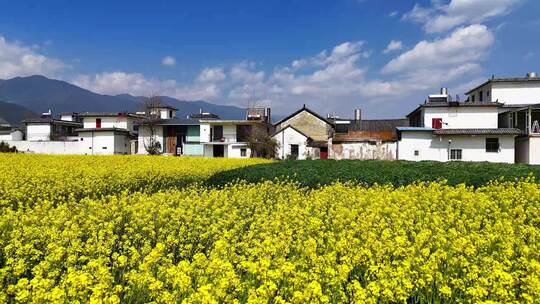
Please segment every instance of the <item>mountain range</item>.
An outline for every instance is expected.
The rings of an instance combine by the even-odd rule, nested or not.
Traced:
[[[64,81],[52,79],[39,75],[24,77],[18,77],[6,80],[0,80],[0,117],[13,125],[19,125],[22,119],[39,116],[39,113],[47,112],[50,108],[54,115],[63,112],[133,112],[139,109],[143,97],[126,94],[114,95],[108,95],[98,94]],[[205,101],[187,101],[165,96],[161,96],[162,103],[178,108],[177,117],[185,117],[190,114],[197,113],[201,110],[219,115],[222,119],[245,119],[245,109],[237,107],[213,104]]]

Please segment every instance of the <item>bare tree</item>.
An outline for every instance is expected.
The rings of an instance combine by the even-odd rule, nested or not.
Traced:
[[[255,125],[251,128],[251,132],[247,138],[247,143],[252,152],[252,157],[261,157],[269,159],[274,158],[278,147],[278,143],[275,139],[271,137],[265,125],[259,126]]]
[[[158,122],[160,118],[160,113],[158,108],[162,106],[161,96],[153,94],[147,97],[143,97],[141,104],[141,108],[144,112],[144,118],[141,125],[148,129],[148,134],[145,134],[143,142],[146,152],[151,155],[158,155],[162,153],[162,148],[161,143],[157,140],[157,136],[156,127]]]

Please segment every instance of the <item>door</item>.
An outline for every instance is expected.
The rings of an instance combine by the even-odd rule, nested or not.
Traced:
[[[184,144],[186,140],[186,135],[184,134],[177,134],[176,145],[176,155],[182,155],[185,153],[184,150]]]
[[[214,126],[213,129],[213,137],[212,141],[214,141],[218,142],[222,141],[223,135],[223,126]]]
[[[176,147],[177,143],[175,131],[174,127],[168,126],[167,129],[166,148],[166,153],[171,155],[175,155],[176,153]]]
[[[291,147],[291,157],[295,159],[298,159],[299,153],[299,145],[293,144],[289,147]]]
[[[213,156],[216,157],[224,157],[224,145],[214,145],[213,148]]]
[[[328,157],[328,148],[326,147],[321,147],[320,150],[320,158],[323,159],[327,159]]]
[[[96,121],[96,127],[97,129],[101,128],[101,118],[97,118]]]

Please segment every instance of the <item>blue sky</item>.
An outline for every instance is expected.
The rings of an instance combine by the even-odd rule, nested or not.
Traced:
[[[68,81],[100,93],[109,94],[129,93],[139,95],[157,93],[187,100],[204,99],[215,103],[245,106],[250,103],[272,107],[275,113],[285,114],[305,104],[324,114],[331,113],[350,116],[353,108],[362,107],[365,117],[401,117],[441,86],[448,86],[453,94],[462,94],[468,88],[494,74],[498,76],[520,76],[530,71],[540,71],[540,30],[540,0],[475,0],[389,1],[369,0],[289,1],[24,1],[0,1],[0,78],[39,74]]]

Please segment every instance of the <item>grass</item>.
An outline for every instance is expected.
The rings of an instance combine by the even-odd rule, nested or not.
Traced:
[[[222,186],[236,180],[245,180],[251,183],[284,178],[295,181],[306,187],[315,187],[332,184],[336,181],[361,183],[369,185],[378,184],[391,184],[395,186],[401,186],[420,181],[438,181],[447,180],[448,184],[454,185],[463,183],[470,186],[481,186],[492,180],[502,179],[507,180],[513,180],[532,176],[536,178],[540,177],[540,166],[534,166],[518,164],[479,163],[467,162],[449,162],[445,163],[435,162],[381,161],[336,160],[305,160],[301,161],[288,161],[260,164],[219,172],[212,176],[207,182],[213,186]]]

